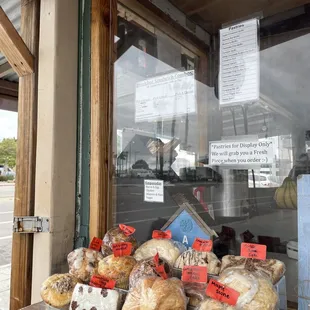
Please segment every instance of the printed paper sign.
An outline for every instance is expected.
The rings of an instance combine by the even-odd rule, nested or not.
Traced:
[[[149,202],[164,202],[164,184],[163,180],[144,180],[144,201]]]
[[[91,277],[90,284],[88,285],[95,287],[109,289],[114,289],[116,283],[117,282],[113,280],[105,277],[103,276],[98,275],[94,275]]]
[[[242,243],[241,246],[241,256],[248,258],[263,260],[266,260],[267,248],[267,246],[265,245],[249,243]]]
[[[236,165],[250,165],[248,166],[267,164],[272,164],[274,159],[274,155],[273,150],[274,150],[273,141],[270,139],[262,139],[264,140],[248,141],[233,141],[229,140],[225,141],[210,142],[209,165],[219,165],[223,166]]]
[[[154,230],[152,234],[152,238],[155,239],[170,239],[172,238],[172,234],[170,230],[164,231],[158,230]]]
[[[101,250],[101,248],[103,241],[102,239],[95,237],[94,237],[91,242],[89,248],[94,250],[99,251]]]
[[[228,287],[213,279],[211,279],[207,287],[206,291],[206,295],[212,298],[221,302],[226,303],[232,306],[235,306],[239,297],[240,293]]]
[[[119,227],[123,232],[126,236],[129,236],[133,234],[136,230],[134,227],[128,226],[123,224],[119,224]]]
[[[183,278],[181,278],[183,282],[205,283],[207,283],[207,267],[203,266],[185,266],[184,268],[183,266],[182,277]]]
[[[129,242],[118,242],[120,243],[116,243],[112,244],[112,250],[115,257],[122,256],[127,256],[131,254],[132,248],[132,244]]]
[[[223,105],[234,104],[243,102],[251,102],[259,100],[259,85],[260,79],[258,36],[257,37],[258,19],[252,19],[247,21],[246,21],[220,30],[220,64],[219,87],[219,96],[220,104]]]
[[[213,245],[213,241],[211,240],[207,240],[199,238],[196,238],[192,246],[193,249],[197,251],[204,252],[210,252],[212,249]]]
[[[170,119],[174,117],[194,113],[196,113],[196,86],[194,70],[182,72],[177,72],[141,81],[136,84],[135,103],[136,110],[135,111],[135,122],[153,121],[156,120]]]

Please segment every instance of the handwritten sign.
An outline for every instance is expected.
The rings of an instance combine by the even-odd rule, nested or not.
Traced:
[[[90,286],[101,288],[110,289],[114,289],[116,283],[117,282],[113,280],[103,276],[97,275],[93,275],[91,278],[90,282]]]
[[[115,257],[123,256],[127,256],[131,254],[132,248],[132,244],[129,242],[118,242],[120,243],[116,243],[112,244],[112,250]]]
[[[133,234],[136,230],[134,227],[128,226],[124,224],[119,224],[119,227],[123,232],[126,236],[129,236]]]
[[[93,250],[100,251],[101,249],[101,248],[103,241],[102,239],[95,237],[94,237],[91,242],[89,246],[89,248]]]
[[[193,243],[192,248],[197,251],[204,252],[210,252],[212,249],[213,245],[213,241],[211,240],[207,240],[199,238],[196,238],[194,242]]]
[[[184,268],[183,266],[182,277],[182,281],[185,282],[204,283],[208,282],[207,281],[207,267],[203,266],[185,266]]]
[[[155,239],[170,239],[172,238],[172,234],[170,230],[164,231],[158,230],[154,230],[152,234],[152,238]]]
[[[155,266],[158,266],[159,264],[159,253],[157,252],[158,253],[154,256],[154,260]]]
[[[164,265],[157,265],[159,266],[155,267],[155,270],[162,279],[167,279],[168,277],[168,276],[165,270]]]
[[[249,243],[242,243],[241,246],[241,256],[248,258],[263,260],[266,260],[267,248],[267,246],[265,245]]]
[[[213,279],[211,279],[207,287],[206,291],[206,295],[212,298],[221,302],[226,303],[232,306],[235,306],[239,297],[240,293],[228,287]]]

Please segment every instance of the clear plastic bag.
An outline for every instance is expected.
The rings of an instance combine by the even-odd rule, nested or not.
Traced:
[[[146,277],[140,280],[135,287],[130,290],[127,296],[122,310],[186,310],[187,304],[187,299],[185,295],[182,281],[176,278],[170,278],[165,280],[158,277]]]
[[[189,306],[196,307],[206,298],[205,290],[206,292],[207,283],[195,283],[183,282],[184,286],[185,293],[188,298],[189,298]]]
[[[173,266],[176,260],[180,255],[182,252],[183,248],[179,244],[174,241],[170,239],[151,239],[142,244],[136,251],[134,255],[135,259],[138,261],[149,258],[153,257],[158,253],[160,258],[162,258],[168,262],[171,266]]]

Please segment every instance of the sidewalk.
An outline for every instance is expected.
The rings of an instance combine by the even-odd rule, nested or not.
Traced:
[[[15,186],[15,182],[0,182],[0,186]]]
[[[10,284],[11,264],[6,265],[0,266],[0,310],[9,310],[9,302]]]

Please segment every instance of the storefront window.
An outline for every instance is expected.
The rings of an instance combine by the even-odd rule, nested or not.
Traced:
[[[241,243],[252,243],[266,246],[268,259],[277,259],[286,265],[286,292],[280,291],[283,310],[283,298],[296,306],[304,288],[298,279],[298,267],[308,268],[308,261],[298,260],[298,251],[303,240],[298,239],[300,225],[307,225],[298,218],[297,197],[297,176],[310,174],[310,114],[309,93],[310,35],[303,24],[306,13],[300,10],[300,24],[296,25],[296,15],[285,14],[280,10],[270,17],[257,16],[253,24],[257,23],[257,37],[250,57],[257,59],[251,69],[245,55],[242,64],[232,68],[233,73],[242,70],[237,93],[252,77],[255,85],[250,84],[246,93],[252,98],[241,97],[235,101],[225,98],[225,79],[223,62],[224,42],[219,34],[222,29],[253,19],[246,15],[239,21],[227,20],[218,26],[212,37],[212,47],[202,55],[196,53],[190,44],[181,44],[177,37],[170,36],[161,28],[148,23],[147,15],[136,19],[123,8],[118,16],[117,35],[117,59],[114,66],[114,103],[115,205],[115,224],[125,224],[135,227],[138,243],[151,239],[153,230],[172,230],[173,238],[190,248],[196,237],[213,240],[213,251],[223,264],[239,265],[229,255],[240,256]],[[279,282],[285,271],[277,270],[278,274],[274,282]],[[258,78],[250,75],[255,71],[255,63],[258,67]],[[186,13],[186,5],[180,5],[179,9]],[[232,50],[233,40],[226,42]],[[257,99],[251,97],[256,88]],[[255,43],[258,49],[255,55]]]

